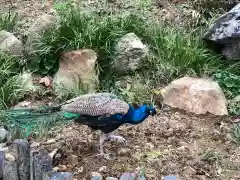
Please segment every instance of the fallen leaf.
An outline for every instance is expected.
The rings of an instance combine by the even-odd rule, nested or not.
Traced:
[[[51,87],[52,85],[52,81],[49,77],[45,76],[46,77],[40,78],[39,83],[40,84],[42,84],[47,87]]]

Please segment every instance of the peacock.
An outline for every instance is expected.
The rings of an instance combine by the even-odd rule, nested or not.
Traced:
[[[127,141],[121,136],[117,136],[112,134],[113,131],[119,128],[123,124],[127,123],[135,125],[140,123],[147,119],[149,115],[153,116],[156,115],[156,110],[153,106],[145,105],[147,104],[139,105],[133,105],[122,100],[114,94],[110,93],[91,93],[82,95],[55,106],[51,106],[39,108],[35,108],[29,109],[25,108],[19,109],[11,109],[5,112],[6,122],[14,124],[20,124],[22,128],[25,122],[25,127],[29,127],[31,124],[36,126],[41,122],[54,122],[49,119],[54,119],[73,120],[77,123],[89,126],[93,130],[100,130],[102,133],[99,140],[100,146],[100,154],[98,155],[103,155],[104,157],[108,157],[108,154],[104,154],[103,145],[106,140],[118,141],[123,142]]]

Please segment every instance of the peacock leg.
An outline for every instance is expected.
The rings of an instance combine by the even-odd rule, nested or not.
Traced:
[[[108,135],[106,134],[104,134],[100,136],[100,141],[99,139],[100,145],[100,154],[98,155],[103,156],[105,157],[103,158],[110,159],[109,156],[109,154],[105,154],[103,149],[103,145],[106,140],[108,139]]]

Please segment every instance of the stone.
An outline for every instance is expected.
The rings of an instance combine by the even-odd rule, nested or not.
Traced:
[[[102,180],[103,178],[101,174],[96,172],[92,172],[92,175],[91,180]]]
[[[34,80],[32,74],[27,72],[23,72],[20,76],[20,78],[21,88],[25,90],[34,91],[36,90],[36,88],[34,84]]]
[[[142,41],[133,33],[128,33],[120,39],[115,47],[116,53],[116,57],[113,63],[113,68],[118,72],[134,71],[140,68],[141,62],[146,56],[148,52],[148,47],[142,43]]]
[[[3,143],[7,141],[8,133],[9,135],[8,131],[3,128],[0,128],[0,143]]]
[[[20,56],[22,53],[23,49],[23,45],[21,41],[16,38],[13,34],[8,32],[4,30],[0,31],[0,50],[11,55],[18,56]]]
[[[103,166],[99,168],[99,172],[106,172],[107,168],[106,166]]]
[[[41,37],[44,32],[45,31],[54,25],[57,25],[59,21],[59,17],[57,16],[52,15],[48,14],[44,14],[38,18],[34,24],[32,24],[26,33],[27,39],[27,44],[29,44],[33,41]]]
[[[40,146],[40,143],[36,142],[32,142],[30,145],[30,148],[36,148]]]
[[[221,48],[221,52],[227,59],[231,59],[240,60],[240,52],[239,54],[240,48],[240,39],[239,41],[240,33],[240,3],[233,8],[228,12],[217,18],[209,28],[207,32],[205,33],[203,38],[209,42],[215,42],[210,44],[213,45],[214,50],[219,45],[223,46],[223,48]]]
[[[60,62],[60,66],[58,71],[54,76],[53,81],[53,85],[55,90],[62,87],[69,88],[78,88],[80,83],[89,89],[88,90],[88,91],[93,92],[95,88],[98,83],[98,78],[96,74],[95,67],[97,59],[97,55],[93,50],[89,49],[81,49],[83,50],[79,50],[67,52],[64,53]]]
[[[120,180],[136,180],[137,176],[137,173],[123,173],[125,174],[121,175]]]
[[[163,98],[165,104],[171,107],[181,109],[197,114],[203,114],[210,113],[216,115],[222,116],[224,115],[228,115],[227,105],[227,101],[219,85],[215,82],[209,79],[194,77],[183,77],[172,82],[162,90],[162,94]]]
[[[167,175],[169,176],[165,176],[164,179],[165,180],[177,180],[177,177],[172,175]]]
[[[107,177],[106,180],[119,180],[117,178],[111,177]]]

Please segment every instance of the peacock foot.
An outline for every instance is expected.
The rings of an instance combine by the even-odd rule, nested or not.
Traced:
[[[126,139],[121,136],[111,135],[109,135],[108,138],[110,141],[115,141],[120,142],[126,144],[127,144],[127,143]]]

